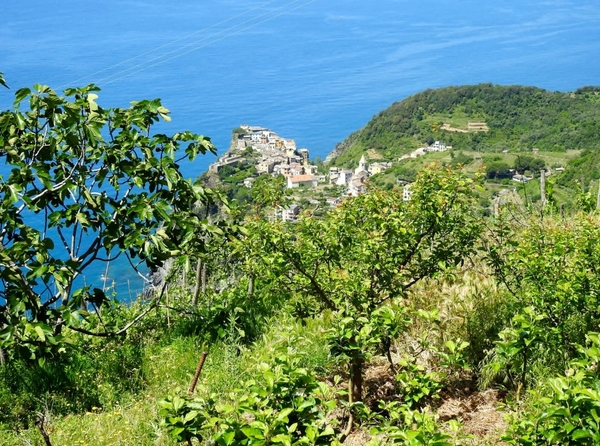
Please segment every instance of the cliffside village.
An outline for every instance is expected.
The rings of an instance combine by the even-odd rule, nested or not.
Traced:
[[[358,195],[366,191],[366,184],[369,177],[383,172],[392,166],[392,162],[367,162],[365,155],[361,156],[358,166],[354,169],[343,169],[335,166],[330,167],[327,174],[319,174],[318,167],[310,162],[309,150],[305,148],[298,149],[294,140],[281,137],[276,133],[264,127],[258,126],[241,125],[234,133],[230,148],[219,160],[209,166],[209,172],[218,174],[224,166],[237,167],[251,163],[255,166],[256,175],[243,179],[243,186],[250,188],[259,175],[283,176],[286,180],[286,188],[291,189],[313,189],[321,185],[337,186],[337,196],[326,197],[326,205],[332,207],[340,203],[343,198]],[[432,152],[444,152],[453,148],[435,140],[431,145],[422,147],[400,157],[398,161],[417,158]],[[275,210],[274,217],[286,221],[295,221],[302,209],[298,203]],[[487,124],[479,122],[469,122],[467,130],[455,129],[445,124],[445,130],[466,132],[471,131],[487,131]],[[411,183],[398,180],[403,189],[403,200],[408,201],[412,197]],[[529,181],[534,177],[521,174],[511,169],[513,181],[524,183]],[[552,169],[546,169],[545,176],[552,175]],[[532,152],[536,156],[540,149],[534,148]],[[563,171],[563,167],[557,167],[556,172]],[[247,149],[252,149],[250,155]],[[312,200],[317,205],[318,200]],[[502,153],[508,153],[507,149]]]
[[[340,196],[327,198],[327,205],[332,206],[337,205],[343,197],[356,196],[365,192],[367,179],[371,176],[382,172],[391,167],[391,162],[378,162],[368,163],[364,155],[360,159],[357,168],[352,170],[335,167],[330,167],[327,175],[318,174],[318,167],[310,162],[308,149],[302,148],[298,149],[294,140],[282,138],[274,132],[266,128],[259,126],[240,125],[240,131],[235,133],[229,151],[216,162],[209,166],[209,172],[218,173],[224,166],[237,167],[250,162],[241,154],[250,147],[259,155],[253,159],[257,175],[269,174],[274,176],[283,175],[287,181],[286,187],[290,189],[299,188],[315,188],[320,184],[327,184],[337,186],[343,191]],[[285,221],[295,221],[301,209],[298,204],[292,204],[286,208],[277,210],[275,215]],[[419,149],[406,157],[414,157],[422,155],[429,151],[443,151],[448,150],[446,146],[437,141],[431,147]],[[251,188],[256,177],[247,177],[243,182],[244,186]],[[410,199],[410,184],[405,184],[404,189],[404,200]]]
[[[256,126],[243,125],[239,128],[243,131],[237,134],[237,140],[233,140],[229,151],[215,163],[209,167],[209,171],[217,173],[223,166],[230,166],[235,167],[241,164],[245,164],[249,161],[240,155],[250,146],[259,156],[254,162],[258,175],[269,174],[274,176],[283,175],[287,180],[287,188],[306,187],[316,187],[320,179],[317,174],[318,168],[310,163],[308,149],[298,149],[294,140],[282,138],[267,128]],[[244,185],[250,187],[255,178],[251,177],[244,180]]]

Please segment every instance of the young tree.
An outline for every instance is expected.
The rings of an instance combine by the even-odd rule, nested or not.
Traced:
[[[122,327],[86,329],[84,323],[90,312],[96,312],[107,299],[102,289],[85,284],[80,277],[92,263],[113,261],[120,256],[126,257],[133,268],[145,266],[155,270],[168,258],[185,254],[190,248],[201,249],[201,245],[193,242],[213,229],[193,211],[199,203],[207,204],[213,200],[213,193],[184,179],[179,170],[179,162],[215,150],[209,138],[186,131],[172,135],[152,134],[151,128],[161,118],[169,122],[169,112],[158,99],[135,102],[128,108],[103,109],[96,101],[98,88],[94,86],[65,90],[63,98],[47,86],[37,85],[16,91],[13,110],[0,112],[0,158],[10,169],[8,176],[0,181],[0,347],[32,359],[60,347],[64,326],[93,335],[108,336],[122,333],[158,303],[159,292],[143,313]]]
[[[240,242],[247,251],[246,255],[260,271],[256,275],[281,283],[283,292],[292,290],[315,299],[323,308],[333,312],[336,319],[330,338],[333,351],[347,359],[350,366],[352,394],[354,401],[362,399],[362,373],[365,360],[372,348],[401,332],[407,321],[400,304],[409,288],[419,281],[460,263],[473,249],[479,231],[470,194],[474,182],[449,168],[434,167],[423,171],[412,186],[413,194],[410,201],[403,201],[402,190],[374,190],[355,198],[350,198],[320,220],[306,215],[293,225],[253,220],[247,225],[247,237]]]

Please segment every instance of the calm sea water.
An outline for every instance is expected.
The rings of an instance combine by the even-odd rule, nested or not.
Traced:
[[[165,2],[161,0],[130,1],[124,0],[74,1],[4,0],[0,22],[0,68],[12,88],[41,83],[60,88],[94,82],[102,88],[99,101],[104,106],[126,106],[130,100],[159,97],[172,112],[173,121],[158,130],[171,133],[185,129],[211,136],[221,152],[227,149],[232,129],[243,123],[265,126],[309,149],[312,157],[325,157],[335,144],[368,122],[372,116],[392,103],[424,89],[484,82],[530,85],[566,92],[585,85],[600,85],[600,3],[596,0],[512,0],[451,2],[446,0],[380,0],[373,2],[354,0],[218,0]],[[214,157],[205,157],[182,167],[186,176],[194,177],[203,172]],[[0,91],[0,109],[8,108],[13,100],[10,91]],[[129,293],[121,275],[120,293]],[[90,274],[98,277],[104,272],[101,266]]]

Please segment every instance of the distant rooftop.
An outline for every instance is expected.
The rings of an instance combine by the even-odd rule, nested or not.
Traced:
[[[313,180],[315,179],[313,176],[309,175],[296,175],[298,176],[293,176],[289,177],[289,180],[294,183],[301,182],[315,181]]]

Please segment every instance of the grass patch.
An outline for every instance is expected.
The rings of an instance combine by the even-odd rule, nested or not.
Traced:
[[[316,371],[323,376],[328,375],[332,361],[323,335],[328,323],[324,318],[310,319],[299,322],[286,314],[272,319],[269,323],[269,331],[249,347],[242,347],[234,342],[218,342],[207,347],[196,337],[177,337],[164,344],[151,344],[144,349],[142,367],[146,382],[145,388],[136,394],[126,393],[115,395],[118,401],[112,406],[105,409],[94,407],[82,413],[63,416],[54,416],[52,404],[48,406],[51,439],[54,445],[88,445],[92,446],[133,445],[150,445],[169,446],[178,444],[159,427],[157,402],[169,394],[186,394],[202,351],[207,349],[209,353],[196,390],[197,395],[217,394],[224,396],[240,386],[243,381],[258,377],[258,364],[269,363],[279,352],[297,357],[299,366]],[[17,432],[6,426],[0,426],[0,446],[43,445],[42,437],[34,426]]]

